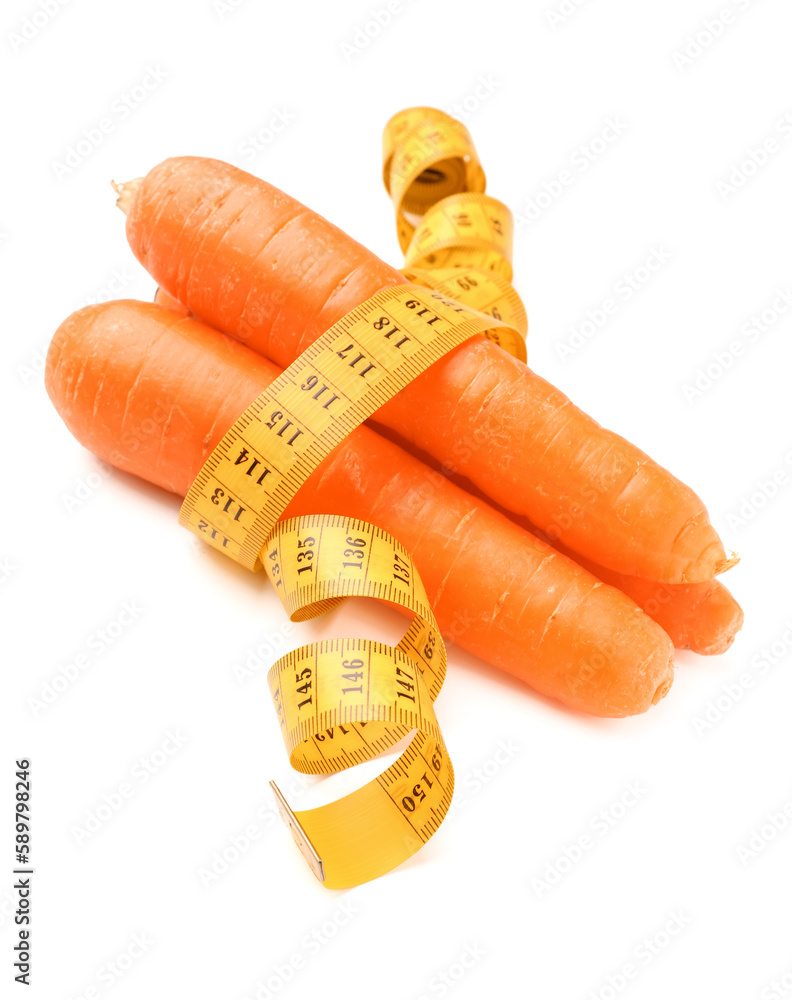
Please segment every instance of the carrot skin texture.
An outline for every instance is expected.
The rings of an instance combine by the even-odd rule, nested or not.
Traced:
[[[489,503],[520,527],[550,545],[603,582],[622,591],[640,607],[668,634],[676,648],[687,649],[701,655],[715,655],[725,652],[732,644],[744,621],[742,608],[727,588],[717,578],[692,584],[668,584],[619,573],[588,559],[557,541],[551,540],[525,517],[517,515],[487,498],[485,493],[467,479],[449,472],[424,451],[402,441],[398,435],[388,429],[379,427],[379,432],[427,465],[437,474],[445,475],[456,485],[478,499]]]
[[[85,447],[115,466],[183,496],[216,443],[248,404],[273,377],[274,367],[264,359],[253,355],[239,344],[190,319],[155,304],[120,300],[79,310],[67,318],[56,331],[47,356],[45,383],[50,397],[70,431]],[[227,384],[230,371],[234,374],[234,386]]]
[[[580,560],[580,564],[604,582],[621,590],[649,615],[670,637],[675,647],[690,650],[701,655],[717,655],[726,651],[732,644],[743,624],[744,615],[741,607],[728,589],[718,579],[692,584],[665,584],[617,573]]]
[[[444,358],[443,378],[421,411],[411,405],[405,389],[374,415],[372,426],[397,429],[397,440],[419,446],[433,456],[450,455],[446,466],[475,483],[494,503],[530,519],[546,536],[621,574],[679,583],[707,580],[730,565],[702,501],[687,486],[620,435],[601,427],[551,384],[480,337]],[[483,461],[489,478],[469,474]],[[514,427],[521,429],[515,443]],[[460,426],[469,430],[460,436]]]
[[[650,616],[668,634],[675,648],[688,649],[700,655],[719,655],[730,647],[744,623],[743,610],[729,590],[717,579],[707,580],[691,584],[667,584],[616,572],[600,565],[557,543],[550,543],[556,549],[577,563],[601,581],[622,591]],[[523,518],[511,518],[519,525],[541,538],[541,534]]]
[[[571,561],[365,426],[351,433],[309,478],[284,514],[339,513],[371,520],[398,537],[413,554],[443,633],[471,652],[573,708],[605,717],[642,713],[667,692],[672,680],[672,645],[661,629],[620,591],[602,584]],[[51,399],[74,436],[103,459],[182,496],[219,438],[279,370],[272,364],[204,324],[153,304],[119,301],[85,308],[70,316],[57,331],[47,360],[46,385]]]
[[[676,648],[689,649],[701,655],[717,655],[726,651],[732,644],[744,621],[742,608],[727,588],[717,578],[690,584],[669,584],[617,572],[588,559],[561,543],[550,539],[526,518],[515,514],[498,505],[493,505],[520,527],[534,535],[577,563],[601,581],[622,591],[649,615],[668,634]],[[486,495],[464,477],[449,475],[450,480],[477,498],[486,501]],[[409,448],[411,454],[440,471],[431,458],[420,449]],[[386,436],[398,444],[398,436],[386,431]]]
[[[553,386],[479,336],[449,354],[378,411],[376,419],[477,484],[493,501],[528,517],[546,533],[615,571],[675,583],[708,580],[731,564],[699,498],[690,489],[623,438],[600,427]],[[333,225],[269,184],[221,161],[182,156],[166,160],[141,180],[132,198],[127,221],[127,236],[134,253],[162,286],[199,318],[237,338],[284,368],[341,316],[381,288],[405,281],[401,275]]]

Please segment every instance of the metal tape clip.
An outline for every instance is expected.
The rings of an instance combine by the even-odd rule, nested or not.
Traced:
[[[270,786],[273,790],[281,817],[289,828],[296,843],[312,871],[320,882],[325,882],[323,861],[319,856],[306,833],[278,787],[274,781],[270,781]]]

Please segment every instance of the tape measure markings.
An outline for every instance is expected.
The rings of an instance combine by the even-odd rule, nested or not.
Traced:
[[[415,648],[412,657],[383,643],[357,639],[329,639],[286,655],[272,669],[268,678],[280,720],[287,730],[284,737],[292,765],[307,773],[330,773],[349,761],[371,759],[415,728],[417,732],[398,760],[373,782],[330,805],[294,814],[280,797],[279,805],[313,871],[329,885],[356,884],[362,870],[372,878],[372,865],[389,867],[413,853],[437,829],[449,806],[454,776],[432,706],[432,694],[426,681],[439,690],[445,668],[445,649],[437,646],[439,661],[437,669],[424,649]],[[300,587],[294,574],[283,576],[287,606],[312,611],[330,583],[335,592],[371,592],[383,584],[377,577],[384,554],[404,549],[383,530],[355,519],[326,515],[314,515],[280,523],[274,533],[273,550],[285,564],[288,544],[310,537],[307,531],[316,531],[313,561],[321,562],[326,551],[336,560],[339,532],[352,539],[359,531],[369,545],[369,558],[359,562],[374,573],[366,588],[358,579],[325,579]],[[350,817],[360,814],[364,800],[372,805],[373,786],[389,799],[407,822],[410,833],[407,840],[380,814],[380,836],[365,856],[347,855],[346,871],[326,862],[338,852],[339,838],[351,836]],[[410,560],[402,600],[413,609],[426,598]],[[426,620],[416,617],[407,632],[413,645],[422,633],[433,633],[437,626],[430,611]],[[346,676],[330,669],[329,659],[348,668]],[[399,704],[398,685],[404,684],[407,705]],[[317,687],[299,687],[316,676]],[[341,725],[346,727],[345,740],[339,738]],[[306,663],[311,663],[312,675],[305,675]],[[326,569],[336,577],[337,566]],[[422,664],[430,675],[424,680]]]
[[[485,177],[466,127],[442,113],[418,108],[394,116],[385,129],[383,175],[394,202],[407,284],[384,288],[336,322],[262,392],[218,444],[195,479],[180,511],[180,522],[248,568],[264,568],[292,621],[305,621],[334,607],[347,596],[367,596],[403,605],[415,617],[397,646],[361,639],[325,639],[284,655],[269,670],[268,683],[291,764],[304,773],[326,774],[371,759],[413,733],[397,760],[373,781],[328,805],[295,813],[272,782],[279,809],[312,870],[328,887],[352,886],[385,872],[411,855],[437,830],[450,805],[454,772],[432,707],[446,676],[446,651],[424,588],[407,550],[386,532],[357,518],[320,514],[280,521],[293,495],[341,439],[452,348],[480,332],[524,360],[525,309],[510,283],[513,222],[508,207],[484,194]],[[382,803],[387,797],[408,824],[410,835]],[[425,270],[424,262],[448,265]]]
[[[403,860],[430,837],[447,811],[453,786],[453,772],[431,704],[443,680],[446,654],[442,645],[420,647],[420,636],[434,635],[436,644],[441,643],[434,618],[428,606],[426,619],[417,614],[404,639],[412,652],[359,638],[326,640],[289,653],[274,665],[268,677],[292,765],[307,773],[328,774],[350,763],[373,758],[413,730],[417,730],[398,760],[373,782],[332,804],[294,814],[280,795],[278,802],[297,842],[316,874],[329,885],[354,884]],[[314,515],[279,523],[273,534],[272,549],[278,561],[290,567],[282,576],[286,607],[310,615],[321,603],[329,585],[334,593],[374,593],[382,587],[382,561],[404,548],[383,530],[356,519],[327,515]],[[369,843],[364,857],[339,846],[339,838],[352,835],[353,821],[362,811],[378,828],[376,842]],[[314,537],[312,563],[325,565],[312,583],[303,586],[288,549]],[[425,594],[408,555],[406,571],[399,563],[401,601],[414,611],[425,602]],[[338,541],[365,540],[367,557],[359,560],[364,580],[350,578],[352,568],[338,569]],[[380,811],[372,820],[370,811],[379,794],[388,797],[407,823],[411,835],[406,840]],[[274,560],[264,559],[271,580],[281,576],[273,572]]]
[[[384,402],[453,347],[475,334],[506,325],[449,299],[438,292],[415,285],[399,285],[377,293],[324,334],[258,397],[210,456],[187,496],[179,519],[184,523],[202,518],[212,529],[223,537],[210,534],[209,541],[249,567],[255,566],[268,535],[297,489],[337,443]],[[300,395],[306,364],[325,375],[334,386],[333,397],[342,404],[333,412],[315,413],[325,405]],[[247,482],[234,468],[247,460],[244,449],[257,456],[262,466],[272,465],[273,470]],[[410,355],[380,342],[397,329],[419,344]],[[223,499],[228,520],[219,519],[215,509]],[[361,371],[348,373],[362,361]],[[371,371],[377,372],[370,380],[364,378]],[[245,515],[254,511],[252,524]],[[231,515],[232,499],[238,507]]]

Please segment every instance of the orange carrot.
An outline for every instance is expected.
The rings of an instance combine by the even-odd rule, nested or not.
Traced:
[[[675,583],[707,580],[731,566],[702,502],[690,489],[623,438],[603,428],[576,407],[561,392],[485,339],[478,336],[449,354],[377,412],[376,420],[427,451],[443,464],[470,478],[494,501],[528,518],[548,535],[615,571]],[[265,182],[218,160],[183,157],[166,160],[142,179],[123,186],[118,204],[128,212],[127,236],[134,253],[165,290],[201,319],[245,342],[251,348],[285,367],[331,324],[378,289],[404,281],[400,274],[324,219]]]
[[[598,581],[574,563],[366,427],[354,430],[308,479],[283,516],[305,513],[341,513],[370,520],[398,537],[413,554],[444,635],[471,652],[569,706],[606,717],[641,713],[666,694],[672,681],[672,645],[661,629],[621,592]],[[86,308],[70,316],[57,331],[47,359],[46,384],[50,396],[73,435],[101,458],[182,496],[219,438],[280,369],[238,343],[199,322],[153,304],[119,301]]]
[[[702,655],[715,655],[725,652],[732,644],[738,631],[742,628],[744,617],[741,607],[727,588],[716,579],[693,584],[665,584],[616,573],[579,558],[577,561],[604,582],[621,590],[663,628],[677,648],[685,648]]]
[[[713,579],[690,584],[667,584],[616,572],[585,558],[557,541],[553,547],[577,563],[601,581],[622,591],[649,615],[669,636],[675,647],[690,650],[701,655],[717,655],[726,651],[732,644],[744,621],[743,610],[731,593],[719,580]],[[512,518],[516,523],[542,538],[542,534],[524,518]]]
[[[401,446],[437,473],[448,476],[449,480],[476,498],[489,503],[520,527],[534,535],[580,565],[598,579],[621,590],[666,631],[676,648],[689,649],[701,655],[716,655],[724,652],[730,647],[743,624],[743,610],[728,589],[715,579],[692,584],[666,584],[616,572],[580,555],[557,541],[552,541],[526,518],[489,501],[485,494],[466,478],[450,473],[424,451],[410,444]],[[390,430],[380,428],[379,432],[396,444],[400,438]]]
[[[171,296],[161,288],[157,288],[154,298],[154,302],[163,307],[177,312],[185,316],[189,314],[189,310],[177,300]]]

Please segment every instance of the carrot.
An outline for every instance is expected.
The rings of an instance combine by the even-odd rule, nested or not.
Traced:
[[[175,311],[185,316],[189,314],[189,310],[178,301],[162,289],[157,288],[154,298],[154,302],[161,306]]]
[[[738,631],[742,628],[744,617],[741,607],[727,588],[716,579],[693,584],[665,584],[616,573],[579,558],[579,563],[604,582],[621,590],[649,615],[670,637],[675,647],[691,650],[701,655],[715,655],[725,652],[732,644]]]
[[[534,535],[577,563],[601,581],[622,591],[663,628],[677,648],[689,649],[701,655],[716,655],[724,652],[730,647],[743,624],[743,610],[728,589],[715,579],[692,584],[666,584],[616,572],[580,555],[557,541],[552,541],[527,519],[489,501],[491,505],[520,527]],[[486,495],[466,478],[449,472],[423,450],[407,443],[403,448],[438,473],[448,476],[449,480],[478,499],[487,501]],[[396,444],[399,436],[386,429],[380,429],[380,433]]]
[[[398,537],[412,552],[444,635],[475,654],[573,708],[604,716],[621,716],[643,712],[667,693],[672,681],[672,645],[660,628],[620,591],[601,583],[571,561],[365,426],[350,434],[309,478],[284,514],[341,513],[370,520]],[[278,372],[279,368],[204,324],[149,303],[120,301],[84,308],[67,319],[57,331],[47,359],[46,389],[73,435],[104,460],[183,496],[212,448],[237,417]]]
[[[719,580],[713,579],[690,584],[667,584],[616,572],[587,559],[563,545],[551,542],[554,548],[576,562],[601,581],[622,591],[650,616],[668,634],[675,648],[688,649],[700,655],[717,655],[726,651],[732,644],[744,621],[742,608],[730,592]],[[514,522],[542,538],[541,533],[523,518],[516,518]]]
[[[620,436],[606,430],[572,404],[562,392],[480,336],[457,348],[378,411],[375,419],[474,482],[494,501],[528,518],[549,536],[615,571],[673,583],[707,580],[731,566],[701,500],[685,485]],[[267,183],[221,161],[191,157],[167,159],[143,178],[123,186],[118,204],[128,212],[127,235],[132,250],[161,286],[199,318],[235,337],[284,367],[337,319],[379,289],[404,281],[401,275],[327,221]]]

